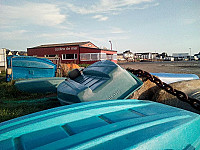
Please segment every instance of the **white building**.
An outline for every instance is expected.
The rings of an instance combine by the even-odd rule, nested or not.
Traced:
[[[7,66],[6,59],[6,49],[0,49],[0,71],[5,70],[6,70]]]
[[[173,53],[172,56],[173,56],[175,60],[185,60],[189,59],[190,56],[189,53]]]
[[[148,52],[146,53],[134,53],[134,59],[142,61],[151,61],[155,59],[156,59],[156,58],[158,54],[159,53],[154,53]]]

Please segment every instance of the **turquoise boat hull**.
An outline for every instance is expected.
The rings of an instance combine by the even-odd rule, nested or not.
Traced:
[[[62,105],[83,102],[110,99],[110,100],[117,99],[124,99],[126,98],[143,85],[142,81],[135,76],[119,66],[113,62],[107,60],[105,61],[100,61],[95,63],[84,69],[82,74],[78,75],[77,77],[73,79],[69,79],[63,82],[58,86],[57,91],[58,99]]]
[[[11,74],[6,73],[6,79],[7,81],[23,79],[39,78],[46,77],[55,77],[55,73],[57,68],[56,64],[45,58],[40,58],[28,56],[11,56],[7,57],[7,67],[12,70]]]
[[[42,78],[32,79],[17,81],[15,82],[15,86],[18,90],[29,93],[56,93],[57,91],[57,89],[58,85],[64,81],[65,81],[66,78],[62,77],[50,77],[46,78]]]
[[[61,149],[96,149],[94,150],[103,149],[137,149],[141,150],[146,149],[150,150],[177,149],[200,149],[200,115],[190,112],[155,102],[136,100],[108,100],[104,101],[99,101],[87,102],[64,106],[39,112],[11,120],[0,124],[0,149],[6,150],[19,149],[27,149],[25,150],[33,149],[42,150],[46,149],[50,150]]]

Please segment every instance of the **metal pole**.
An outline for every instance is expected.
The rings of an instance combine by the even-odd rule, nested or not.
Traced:
[[[190,50],[190,62],[191,60],[191,48],[189,48]]]
[[[112,44],[111,40],[109,41],[111,45],[111,51],[112,49]]]

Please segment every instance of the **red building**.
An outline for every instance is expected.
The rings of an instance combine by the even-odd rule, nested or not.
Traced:
[[[110,60],[116,63],[117,63],[117,51],[111,50],[100,49],[92,43],[88,41],[88,42],[67,43],[60,44],[56,44],[42,45],[30,48],[27,48],[28,57],[29,56],[44,57],[51,59],[52,58],[60,58],[58,59],[62,62],[60,63],[70,63],[72,62],[78,64],[91,64],[98,61],[103,60]]]

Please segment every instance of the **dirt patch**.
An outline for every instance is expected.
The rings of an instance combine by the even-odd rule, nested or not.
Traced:
[[[136,69],[140,69],[144,70],[148,72],[155,73],[180,73],[191,74],[195,74],[199,76],[200,78],[200,61],[178,61],[176,62],[132,62],[122,63],[118,63],[121,67],[126,68],[130,67],[131,68]]]

